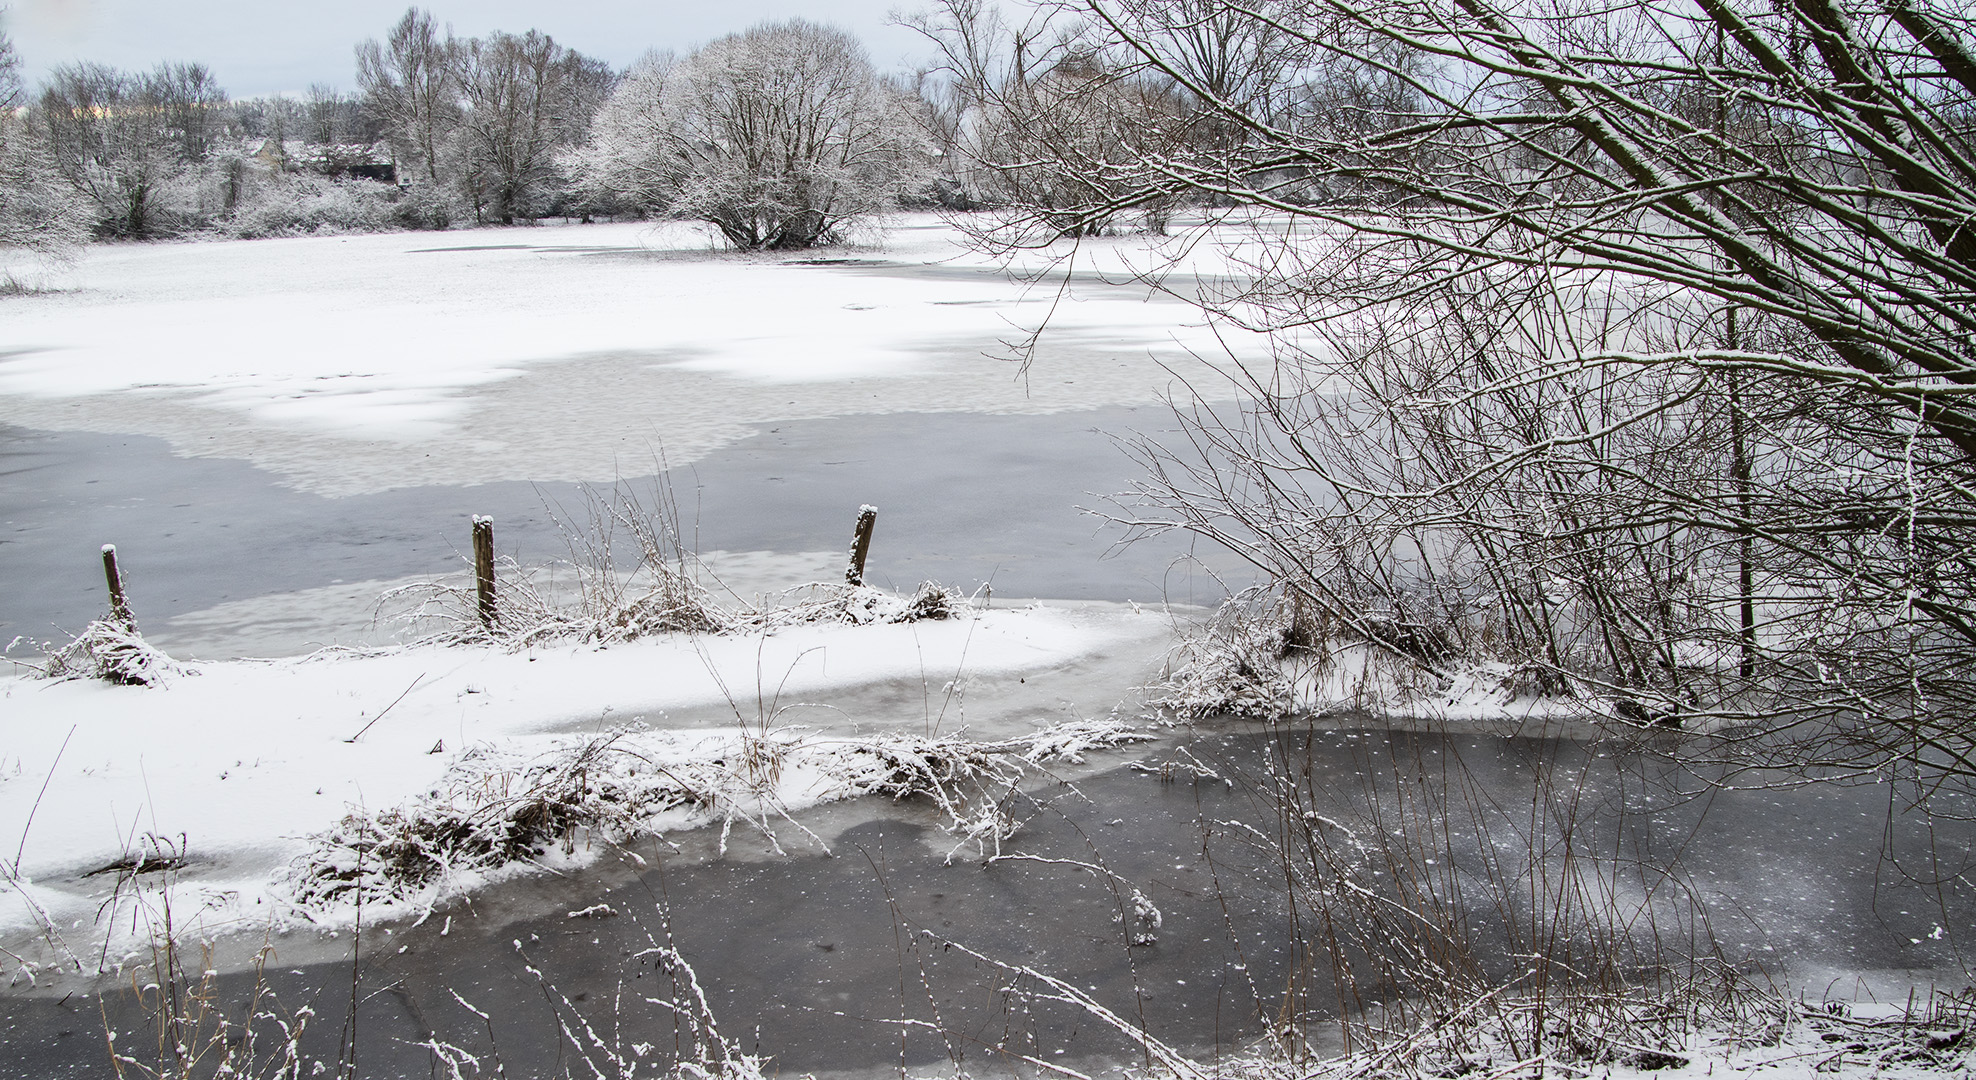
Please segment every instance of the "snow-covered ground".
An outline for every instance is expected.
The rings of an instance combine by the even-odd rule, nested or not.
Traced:
[[[1057,724],[1103,717],[1145,677],[1172,630],[1167,615],[1120,605],[1086,604],[969,611],[961,618],[888,625],[804,625],[765,634],[668,635],[603,647],[563,643],[513,652],[489,646],[425,646],[259,662],[189,664],[157,686],[118,686],[95,680],[0,678],[0,804],[7,881],[0,902],[0,944],[21,956],[102,955],[106,937],[117,947],[139,946],[164,900],[157,883],[168,880],[179,931],[200,935],[340,918],[336,911],[299,913],[285,884],[291,864],[351,811],[383,811],[435,791],[477,761],[525,762],[629,725],[619,749],[676,770],[739,760],[746,740],[772,739],[787,747],[827,747],[853,738],[964,735],[989,741],[1027,736]],[[815,768],[790,767],[756,792],[773,808],[791,810],[855,792]],[[172,874],[132,877],[109,869],[162,850],[185,860]],[[706,816],[674,815],[659,825],[704,825]]]
[[[1040,413],[1154,401],[1182,380],[1214,397],[1223,381],[1208,361],[1265,354],[1260,338],[1207,325],[1199,310],[1124,279],[1128,269],[1152,264],[1154,240],[1123,238],[1095,242],[1061,273],[1014,281],[983,255],[965,253],[952,226],[921,215],[900,219],[869,248],[773,258],[716,252],[705,230],[690,225],[634,223],[244,241],[95,246],[55,292],[9,299],[0,330],[0,421],[47,430],[84,430],[164,436],[178,453],[245,458],[312,492],[346,494],[402,485],[476,483],[507,479],[605,481],[651,472],[658,457],[679,466],[774,421],[909,411]],[[1046,322],[1050,330],[1031,369],[1006,359],[1012,343]],[[1229,269],[1212,244],[1196,246],[1185,263],[1196,274]],[[1041,271],[1049,261],[1030,254],[1023,267]]]

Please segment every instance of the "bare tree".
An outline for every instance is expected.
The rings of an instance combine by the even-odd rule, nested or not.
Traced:
[[[25,96],[18,75],[18,59],[9,35],[0,29],[0,250],[14,248],[45,258],[65,259],[88,238],[88,211],[61,176],[47,150],[18,115]],[[12,282],[10,271],[0,271],[0,287]]]
[[[847,224],[889,208],[923,175],[924,143],[898,90],[879,79],[860,45],[844,31],[800,21],[760,26],[710,43],[683,61],[653,56],[640,65],[604,106],[589,147],[570,158],[570,168],[596,190],[614,192],[681,216],[707,221],[738,249],[801,249],[837,239]]]
[[[220,130],[227,98],[201,64],[162,64],[151,73],[131,74],[98,64],[72,64],[54,70],[44,88],[33,117],[58,171],[76,190],[99,206],[99,227],[115,235],[146,238],[163,227],[167,189],[184,175],[185,168],[208,154]]]
[[[464,147],[463,180],[478,212],[508,225],[518,217],[534,217],[545,207],[550,188],[559,178],[554,162],[555,152],[579,142],[588,130],[591,114],[615,78],[607,66],[562,46],[549,37],[532,30],[522,35],[499,33],[466,42],[455,51],[454,76],[463,103],[459,131]]]
[[[1237,411],[1193,410],[1202,460],[1151,453],[1159,512],[1141,523],[1194,529],[1244,552],[1337,626],[1435,672],[1490,656],[1525,665],[1535,681],[1589,686],[1629,717],[1817,732],[1840,760],[1976,777],[1976,464],[1976,153],[1976,40],[1968,11],[1909,0],[1883,5],[1841,0],[1648,0],[1595,14],[1548,0],[1315,0],[1278,6],[1085,0],[1067,8],[1123,73],[1169,79],[1192,105],[1213,112],[1223,137],[1136,142],[1122,158],[1083,166],[1134,180],[1124,191],[1087,190],[1086,218],[1192,192],[1280,215],[1223,289],[1198,297],[1224,316],[1275,334],[1275,364],[1235,375],[1247,403]],[[1232,19],[1282,42],[1268,93],[1231,95],[1188,34]],[[1047,234],[1066,206],[1028,206]]]
[[[358,79],[369,109],[379,118],[406,174],[420,174],[427,183],[439,182],[443,148],[458,117],[454,80],[457,45],[450,33],[441,39],[431,14],[411,7],[394,27],[383,44],[370,39],[357,47]]]
[[[366,128],[359,100],[331,86],[317,82],[309,87],[303,101],[305,121],[303,136],[310,143],[321,146],[368,142]]]
[[[947,165],[977,191],[976,202],[1027,208],[1047,235],[1083,236],[1110,228],[1122,211],[1137,210],[1151,231],[1162,231],[1176,206],[1203,197],[1157,173],[1161,163],[1181,157],[1198,159],[1240,142],[1243,133],[1230,114],[1282,119],[1293,106],[1309,106],[1306,86],[1295,81],[1309,62],[1309,49],[1274,24],[1286,5],[1265,5],[1258,13],[1205,0],[1143,0],[1133,6],[1171,47],[1175,67],[1190,77],[1184,81],[1147,63],[1071,5],[1036,5],[1019,22],[985,0],[944,0],[934,13],[909,20],[942,54],[936,73],[944,78]]]
[[[19,58],[10,36],[4,30],[0,30],[0,109],[11,113],[24,105],[24,90],[19,74]]]
[[[187,163],[203,162],[225,131],[228,96],[205,65],[196,63],[163,63],[139,82],[142,92],[154,101],[163,127],[175,140],[178,160]]]

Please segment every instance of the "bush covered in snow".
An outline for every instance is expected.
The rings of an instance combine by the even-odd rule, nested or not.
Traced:
[[[397,191],[392,186],[361,180],[334,180],[323,177],[295,175],[271,178],[240,204],[233,217],[220,225],[225,234],[245,239],[311,234],[379,231],[393,226],[390,204]]]
[[[1221,715],[1268,722],[1301,713],[1320,714],[1357,711],[1381,717],[1473,721],[1553,716],[1612,716],[1629,724],[1656,719],[1629,714],[1624,702],[1601,701],[1573,685],[1552,668],[1539,664],[1455,657],[1420,644],[1430,636],[1418,628],[1370,619],[1377,635],[1317,623],[1295,602],[1270,589],[1253,589],[1226,600],[1209,621],[1179,644],[1155,687],[1151,702],[1179,720],[1195,721]]]
[[[652,57],[627,76],[598,112],[589,144],[564,156],[563,165],[593,197],[621,199],[714,225],[736,249],[802,249],[843,239],[847,227],[897,206],[900,196],[918,188],[927,152],[906,99],[878,76],[862,46],[843,30],[795,20],[763,25],[712,41],[685,59]]]
[[[113,618],[93,621],[73,640],[50,651],[40,670],[44,677],[55,679],[95,678],[120,685],[148,686],[157,684],[172,676],[183,674],[186,669],[144,640],[133,626]]]

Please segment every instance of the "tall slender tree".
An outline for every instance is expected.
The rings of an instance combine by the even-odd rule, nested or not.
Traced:
[[[440,180],[443,154],[450,134],[459,120],[454,67],[459,46],[449,31],[442,38],[431,15],[415,7],[409,8],[382,43],[371,39],[357,46],[357,77],[368,108],[381,121],[405,174],[435,184]]]
[[[592,113],[615,80],[609,66],[560,45],[547,35],[532,30],[520,35],[499,32],[465,42],[455,51],[455,77],[462,104],[459,132],[463,145],[463,181],[479,216],[506,224],[537,215],[545,208],[558,177],[554,154],[581,141],[588,129]]]

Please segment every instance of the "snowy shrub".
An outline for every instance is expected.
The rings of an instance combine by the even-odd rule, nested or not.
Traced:
[[[382,231],[399,226],[392,208],[398,194],[394,186],[363,180],[339,180],[299,174],[272,177],[243,197],[231,220],[221,226],[230,235],[245,239],[285,236]]]
[[[466,209],[447,188],[434,184],[415,184],[401,190],[399,197],[389,204],[389,220],[393,226],[401,229],[439,231],[448,229],[466,214]]]
[[[747,628],[767,628],[814,623],[893,624],[954,618],[966,609],[967,599],[957,589],[926,581],[908,598],[868,586],[831,583],[813,583],[784,594],[779,604],[766,606],[743,620]]]
[[[1185,723],[1220,716],[1269,721],[1300,713],[1322,714],[1355,711],[1381,717],[1451,721],[1519,720],[1540,717],[1582,719],[1614,713],[1614,708],[1545,663],[1500,661],[1453,655],[1435,628],[1393,618],[1362,617],[1355,626],[1327,624],[1311,616],[1311,609],[1270,590],[1252,589],[1227,600],[1204,626],[1187,636],[1169,657],[1163,674],[1153,687],[1151,703]],[[1616,714],[1623,722],[1640,722],[1621,701]]]
[[[318,907],[360,895],[372,903],[398,901],[460,884],[458,875],[480,873],[542,857],[559,843],[572,850],[579,831],[612,841],[634,837],[651,817],[679,806],[707,806],[713,785],[660,769],[640,769],[638,758],[620,745],[625,730],[557,750],[531,761],[516,761],[485,747],[468,751],[453,765],[441,787],[409,804],[376,811],[354,810],[334,829],[318,839],[316,850],[295,868],[290,879],[291,896],[299,904]]]
[[[1271,721],[1287,715],[1295,707],[1292,683],[1281,662],[1289,649],[1308,647],[1295,639],[1298,631],[1277,596],[1253,590],[1226,600],[1207,625],[1183,640],[1168,661],[1164,675],[1154,687],[1153,704],[1188,722],[1220,715]]]
[[[185,673],[186,669],[162,652],[149,645],[133,627],[120,620],[105,619],[92,622],[72,641],[51,651],[41,669],[43,677],[54,679],[94,678],[120,685],[146,686],[159,684],[169,677]]]
[[[585,521],[569,520],[558,507],[547,508],[571,555],[567,560],[541,568],[524,568],[511,559],[498,560],[496,616],[490,624],[482,622],[474,583],[425,582],[387,593],[380,606],[411,601],[413,606],[399,616],[417,628],[433,628],[432,637],[443,643],[493,642],[520,649],[542,640],[567,639],[604,644],[633,640],[650,634],[677,632],[719,633],[741,626],[748,612],[731,613],[700,580],[704,572],[681,538],[678,513],[668,490],[657,487],[647,496],[619,484],[608,491],[585,487]]]
[[[23,122],[5,112],[0,112],[0,256],[27,255],[26,259],[7,258],[0,266],[0,292],[24,291],[35,286],[42,263],[63,264],[72,258],[89,237],[90,210],[74,189],[63,181],[48,151]]]
[[[894,208],[900,196],[918,188],[927,152],[902,95],[880,79],[860,44],[843,31],[796,20],[764,25],[711,42],[681,62],[664,55],[648,58],[629,74],[598,112],[588,145],[564,156],[562,165],[592,197],[617,197],[713,225],[738,249],[800,249],[842,240],[847,226]]]

